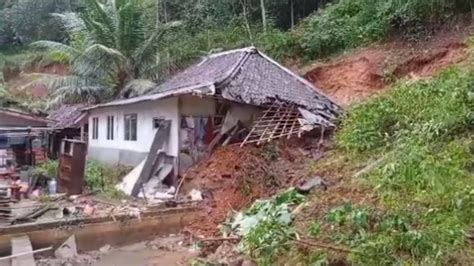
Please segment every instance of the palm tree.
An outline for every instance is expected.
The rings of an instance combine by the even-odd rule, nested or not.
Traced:
[[[63,25],[70,35],[71,40],[69,44],[49,41],[38,41],[31,44],[32,47],[49,50],[62,55],[71,62],[71,75],[49,77],[47,83],[54,91],[54,102],[58,103],[89,102],[95,103],[115,98],[126,88],[142,90],[154,85],[150,80],[157,80],[157,74],[161,64],[159,53],[161,39],[168,30],[179,25],[178,22],[163,24],[152,22],[144,13],[141,0],[106,0],[103,4],[97,0],[85,0],[85,9],[80,13],[73,13],[53,14]]]

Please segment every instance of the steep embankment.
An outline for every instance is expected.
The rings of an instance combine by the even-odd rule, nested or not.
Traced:
[[[474,75],[473,40],[444,47],[406,59],[394,68],[393,74],[408,78],[397,82],[388,90],[348,109],[348,114],[335,137],[335,149],[329,150],[323,159],[314,163],[315,174],[337,183],[324,191],[318,191],[313,194],[302,212],[297,215],[296,229],[300,237],[310,239],[313,247],[299,252],[319,259],[359,265],[390,265],[397,264],[420,265],[470,265],[473,260],[472,231],[474,227],[474,126]],[[465,59],[462,63],[437,72],[451,62],[457,62]],[[347,84],[351,82],[340,77]],[[432,77],[427,76],[432,73],[437,73]],[[362,75],[354,75],[355,80]],[[426,77],[419,80],[416,76]]]
[[[468,47],[465,43],[470,31],[467,27],[459,31],[439,33],[428,41],[413,43],[397,40],[370,46],[330,59],[325,62],[312,64],[300,68],[299,72],[329,95],[340,104],[346,106],[352,103],[361,101],[388,88],[396,79],[407,78],[413,80],[431,76],[451,65],[461,62],[467,58]]]

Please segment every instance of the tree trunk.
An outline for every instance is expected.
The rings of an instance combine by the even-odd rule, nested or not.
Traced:
[[[264,0],[260,0],[261,8],[262,22],[264,34],[265,33],[267,32],[267,25],[266,12]]]
[[[168,19],[167,8],[166,2],[168,1],[164,0],[163,3],[164,20],[165,23],[168,23]]]
[[[161,2],[160,0],[156,0],[156,28],[157,30],[160,24],[160,8]]]
[[[290,13],[291,23],[291,29],[294,29],[295,24],[294,15],[294,1],[292,0],[290,0],[290,9],[291,15]]]
[[[246,27],[247,31],[248,31],[249,38],[253,43],[253,39],[251,30],[249,22],[247,16],[247,10],[245,2],[245,0],[240,0],[241,5],[242,5],[244,20]]]

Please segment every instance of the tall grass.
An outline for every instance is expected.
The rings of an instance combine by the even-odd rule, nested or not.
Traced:
[[[337,138],[338,147],[356,154],[369,154],[379,159],[384,153],[386,158],[377,168],[365,176],[367,183],[372,186],[382,202],[385,210],[351,210],[341,216],[356,219],[361,211],[371,225],[360,229],[355,222],[342,225],[333,225],[335,238],[352,247],[356,251],[351,255],[354,263],[364,265],[386,265],[390,264],[423,265],[463,264],[474,259],[471,254],[472,248],[467,238],[474,224],[474,67],[470,65],[464,68],[454,67],[431,79],[414,82],[400,82],[391,92],[353,108],[344,122]]]
[[[329,54],[375,41],[381,40],[391,33],[398,33],[412,40],[416,40],[428,34],[454,15],[471,12],[470,2],[465,0],[453,0],[449,1],[443,0],[341,0],[334,4],[330,5],[321,12],[307,18],[298,29],[296,36],[302,55],[309,59],[324,57]]]

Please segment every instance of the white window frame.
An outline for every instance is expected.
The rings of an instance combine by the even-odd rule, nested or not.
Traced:
[[[130,114],[125,114],[124,117],[124,140],[127,141],[137,141],[138,137],[138,116],[135,112]],[[133,129],[135,130],[135,134],[133,134]],[[135,121],[135,123],[132,122]]]
[[[92,120],[92,138],[93,140],[97,140],[99,137],[99,118],[97,117],[93,117]]]
[[[107,115],[107,140],[114,140],[114,133],[115,121],[115,117],[113,115],[109,115],[108,117]]]

